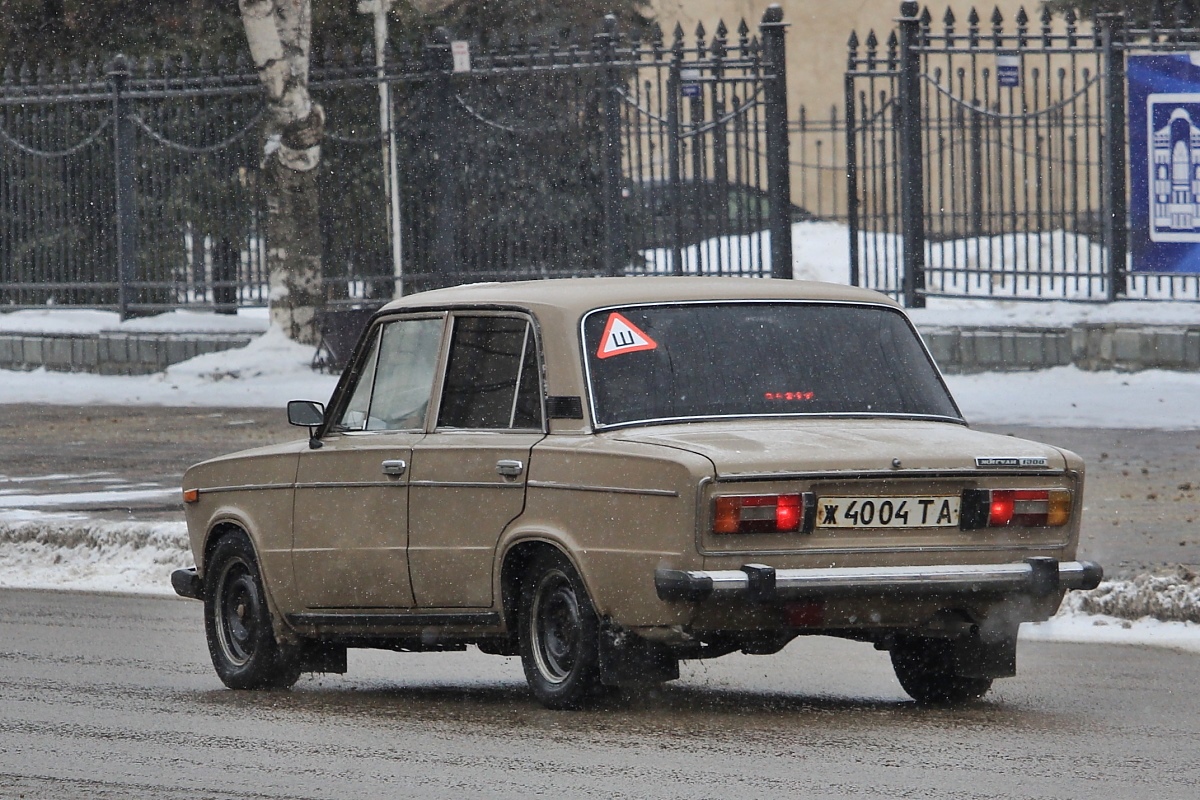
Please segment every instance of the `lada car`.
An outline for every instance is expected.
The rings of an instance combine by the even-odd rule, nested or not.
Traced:
[[[921,703],[959,703],[984,695],[994,679],[1015,674],[1018,625],[1054,614],[1067,590],[1097,586],[1100,567],[1076,559],[1085,466],[1077,455],[1055,447],[970,429],[903,309],[879,293],[836,285],[759,279],[663,277],[579,279],[463,286],[416,294],[390,303],[373,317],[327,406],[306,400],[289,403],[289,420],[310,430],[300,441],[215,458],[186,471],[183,493],[195,566],[172,575],[178,594],[203,600],[208,645],[217,675],[231,688],[287,687],[304,671],[345,672],[347,647],[437,652],[474,646],[487,654],[519,655],[532,693],[549,708],[574,708],[612,687],[674,679],[680,660],[777,652],[797,636],[821,634],[868,642],[888,652],[902,687]]]

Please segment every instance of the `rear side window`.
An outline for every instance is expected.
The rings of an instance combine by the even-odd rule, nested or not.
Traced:
[[[438,427],[474,429],[542,429],[541,385],[533,326],[526,319],[495,316],[460,316],[455,318],[444,387],[438,418]]]

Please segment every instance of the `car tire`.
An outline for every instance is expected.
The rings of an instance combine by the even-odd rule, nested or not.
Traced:
[[[206,637],[213,665],[221,681],[231,689],[274,689],[291,687],[300,676],[299,664],[276,641],[256,556],[248,536],[240,531],[222,536],[212,551],[206,568],[204,596]]]
[[[893,645],[890,652],[893,669],[903,689],[920,704],[949,706],[962,704],[981,698],[991,688],[992,678],[969,677],[962,675],[956,670],[954,659],[954,642],[948,641],[913,638],[898,641]]]
[[[535,697],[545,706],[552,709],[576,709],[597,696],[599,689],[599,621],[580,577],[565,556],[556,552],[546,554],[535,561],[522,584],[518,621],[520,652],[525,675]]]

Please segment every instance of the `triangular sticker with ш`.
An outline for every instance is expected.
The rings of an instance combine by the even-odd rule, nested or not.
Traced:
[[[636,352],[656,349],[657,345],[647,334],[619,313],[613,312],[608,318],[596,356],[602,360],[613,356]]]

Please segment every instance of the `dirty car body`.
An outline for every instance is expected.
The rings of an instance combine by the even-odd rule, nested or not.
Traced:
[[[1067,590],[1096,586],[1101,568],[1076,560],[1085,467],[1077,455],[1054,447],[969,429],[908,317],[886,297],[864,290],[818,283],[721,278],[617,278],[474,285],[412,295],[387,305],[373,318],[328,405],[291,403],[291,421],[311,427],[309,439],[213,459],[189,469],[183,483],[195,567],[172,576],[179,593],[205,600],[210,651],[218,673],[230,687],[288,686],[303,671],[344,671],[346,647],[453,651],[473,644],[489,654],[520,655],[534,695],[550,707],[578,707],[604,687],[677,678],[679,660],[776,652],[800,634],[824,634],[865,641],[889,652],[903,687],[919,701],[951,703],[974,699],[1015,670],[1017,625],[1051,616]]]

